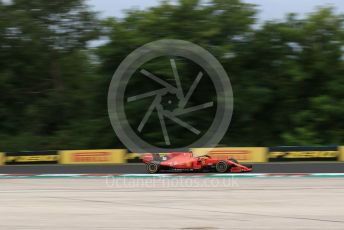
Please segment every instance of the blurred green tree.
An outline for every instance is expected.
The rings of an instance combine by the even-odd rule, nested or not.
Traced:
[[[264,22],[260,27],[256,25],[256,6],[237,0],[214,0],[206,2],[195,0],[181,0],[177,2],[162,1],[160,5],[146,10],[128,10],[123,19],[110,18],[100,21],[96,14],[89,9],[82,0],[61,1],[57,0],[47,1],[39,0],[35,1],[13,0],[11,4],[0,3],[0,150],[103,148],[123,147],[113,131],[107,115],[107,91],[113,73],[124,58],[132,51],[148,42],[164,38],[181,39],[196,43],[211,52],[222,64],[230,76],[234,93],[234,112],[230,128],[220,145],[233,146],[310,145],[343,144],[344,140],[344,59],[344,15],[336,13],[335,9],[327,7],[321,8],[304,18],[289,13],[284,20]],[[189,144],[193,137],[183,128],[170,123],[168,128],[175,137],[172,147]],[[146,64],[147,69],[161,77],[173,79],[168,59]],[[152,119],[144,133],[145,138],[161,146],[163,141],[158,119]],[[199,70],[191,63],[182,63],[176,60],[186,90]],[[155,87],[151,82],[135,79],[130,83],[128,93],[134,95]],[[196,105],[209,99],[210,85],[205,81],[190,103]],[[196,126],[201,126],[212,121],[211,111],[203,111],[196,117],[184,117]],[[127,114],[143,114],[151,101],[144,101],[127,105]],[[94,50],[88,44],[101,35],[107,37],[107,42]],[[135,116],[129,118],[132,125],[138,125]]]
[[[209,50],[222,62],[231,53],[238,42],[244,39],[253,31],[252,27],[255,22],[255,10],[253,5],[243,3],[238,0],[217,0],[204,4],[196,0],[190,1],[180,1],[176,4],[172,4],[168,1],[163,1],[160,6],[154,7],[146,11],[132,10],[128,11],[126,17],[122,20],[109,19],[104,22],[108,29],[109,42],[98,49],[98,53],[101,63],[100,69],[103,75],[107,75],[108,79],[104,78],[104,86],[109,85],[111,76],[122,60],[132,51],[145,43],[160,39],[172,38],[190,41],[200,45]],[[171,146],[164,146],[159,119],[153,116],[143,133],[147,140],[163,147],[178,147],[191,143],[195,136],[184,128],[172,122],[167,124],[169,133],[174,137]],[[200,69],[191,63],[184,63],[176,59],[178,69],[185,91],[189,88]],[[135,103],[128,105],[128,113],[134,129],[136,128],[153,99],[153,96],[150,100]],[[151,64],[146,68],[153,73],[168,80],[173,78],[168,58],[155,60],[155,64]],[[198,105],[209,101],[211,86],[208,82],[201,82],[198,88],[199,92],[195,92],[196,96],[191,98],[189,105]],[[214,115],[205,110],[197,113],[197,117],[184,117],[189,123],[199,127],[206,123],[211,124]],[[143,93],[150,89],[152,82],[141,76],[134,79],[130,93],[132,95]],[[98,100],[106,102],[106,95],[102,93]]]
[[[60,142],[53,138],[61,130],[68,130],[70,125],[80,122],[91,114],[90,103],[92,101],[94,88],[92,83],[95,79],[89,57],[87,47],[88,42],[98,37],[99,31],[98,20],[95,14],[89,10],[81,0],[61,1],[57,0],[47,1],[40,0],[32,1],[15,0],[10,3],[0,5],[1,16],[0,29],[0,38],[1,42],[0,51],[0,86],[1,94],[0,101],[1,105],[0,114],[0,148],[5,150],[26,149],[34,148],[40,149],[69,147],[64,143]],[[83,134],[79,132],[79,136],[69,137],[77,139]],[[71,139],[70,144],[78,141]]]

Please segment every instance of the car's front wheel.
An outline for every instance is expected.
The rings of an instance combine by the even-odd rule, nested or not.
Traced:
[[[219,173],[224,173],[228,171],[229,167],[228,163],[225,161],[219,161],[216,165],[216,171]]]
[[[146,165],[147,172],[151,174],[158,173],[159,171],[159,166],[158,164],[154,162],[151,162]]]

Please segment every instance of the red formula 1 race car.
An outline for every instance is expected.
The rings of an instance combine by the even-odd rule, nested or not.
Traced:
[[[150,154],[152,153],[143,154],[142,159],[145,164],[148,173],[157,173],[160,171],[165,171],[169,170],[176,171],[206,172],[216,172],[220,173],[233,172],[248,172],[252,171],[252,166],[239,164],[237,160],[233,159],[217,159],[207,155],[199,156],[193,156],[193,152],[175,152],[162,155],[158,154]]]

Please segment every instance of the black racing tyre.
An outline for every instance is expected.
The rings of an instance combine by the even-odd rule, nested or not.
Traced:
[[[228,171],[229,167],[228,163],[225,161],[219,161],[216,165],[216,171],[219,173],[224,173]]]
[[[151,163],[146,164],[146,168],[148,173],[152,174],[160,172],[159,171],[159,164],[158,164],[154,162],[149,162]]]

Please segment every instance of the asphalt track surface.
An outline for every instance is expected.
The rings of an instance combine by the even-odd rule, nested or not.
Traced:
[[[326,229],[344,230],[344,180],[340,178],[267,178],[225,179],[187,178],[171,179],[162,178],[158,179],[135,178],[117,179],[109,182],[105,178],[87,179],[2,179],[0,187],[0,229],[9,230],[61,230],[71,229],[76,230],[114,230],[145,229],[158,230],[162,229],[195,230],[262,229],[277,230],[322,230]]]
[[[0,166],[0,174],[9,174],[13,173],[18,174],[61,174],[84,173],[106,173],[135,174],[146,173],[145,166],[144,164],[124,164],[120,165],[14,165]],[[290,162],[286,163],[267,163],[253,164],[253,173],[344,173],[344,162]]]

